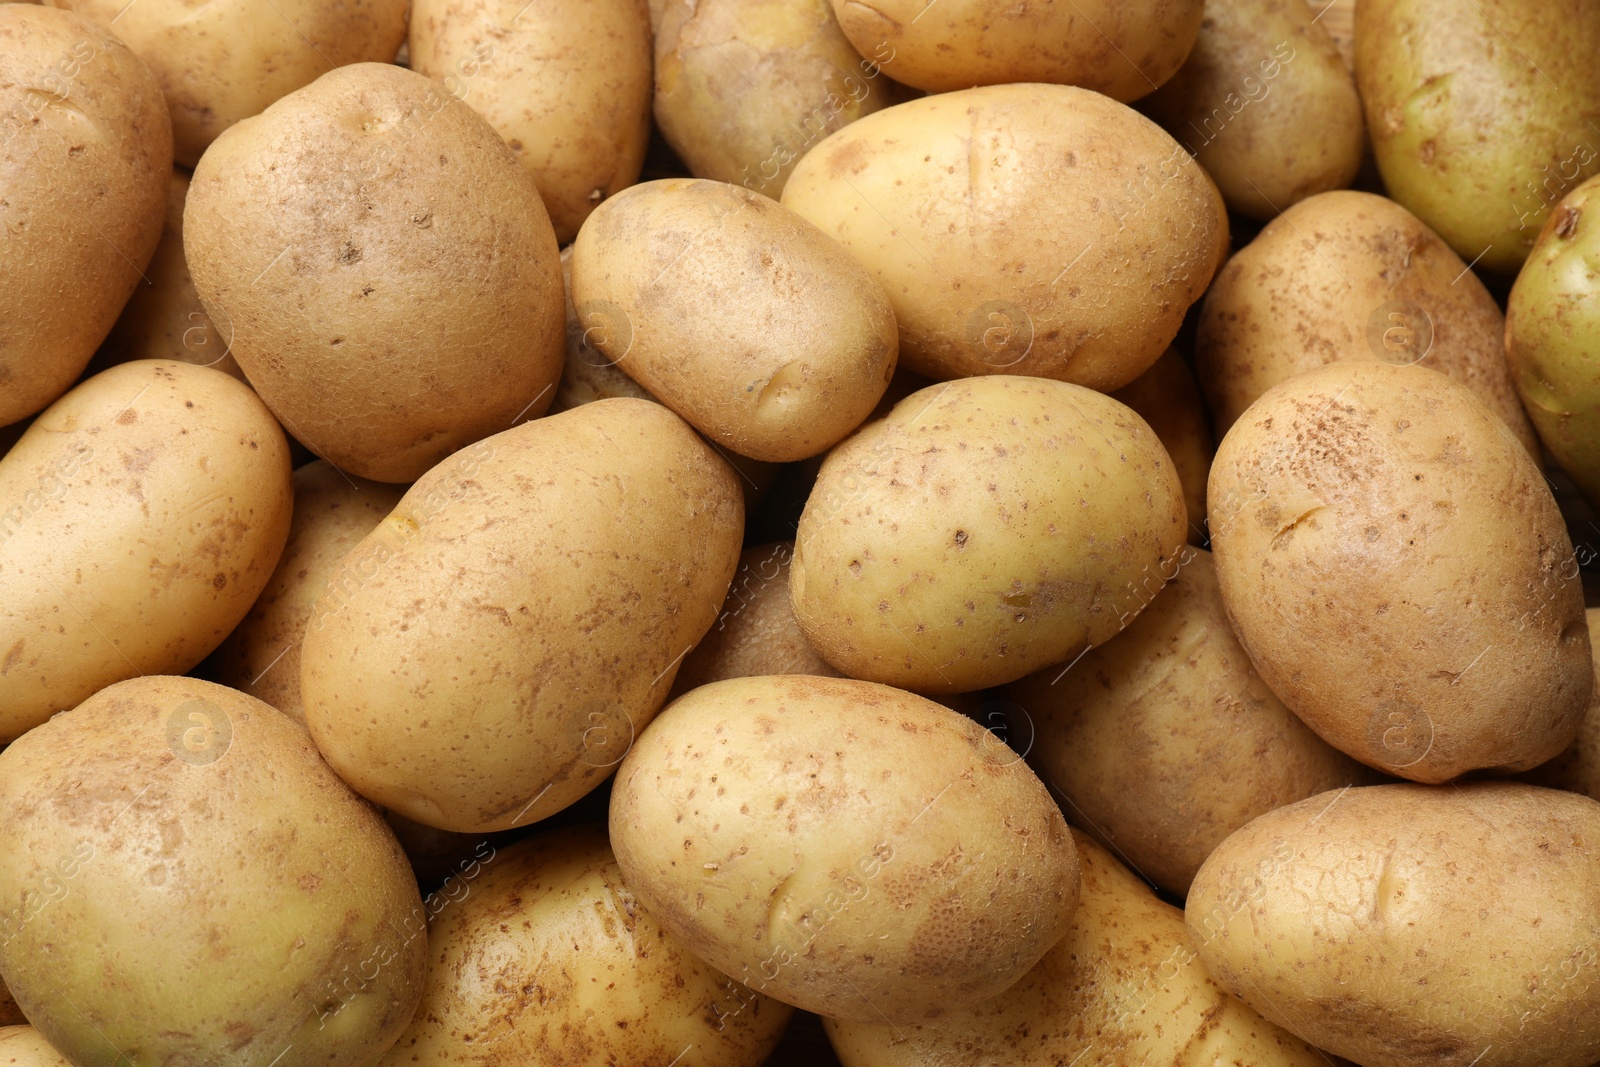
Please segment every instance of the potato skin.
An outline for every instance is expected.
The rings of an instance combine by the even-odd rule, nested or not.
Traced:
[[[1044,379],[988,376],[928,387],[902,400],[887,417],[867,425],[828,455],[799,523],[789,585],[795,613],[808,640],[829,663],[847,675],[927,693],[963,692],[1008,682],[1109,640],[1135,615],[1168,575],[1166,564],[1185,543],[1182,489],[1172,462],[1151,430],[1130,408],[1090,390]]]
[[[1206,409],[1193,372],[1182,356],[1170,347],[1152,366],[1132,382],[1111,394],[1112,398],[1129,407],[1150,426],[1173,462],[1181,484],[1188,527],[1187,534],[1190,544],[1204,544],[1206,519],[1205,492],[1210,465],[1215,452],[1215,441]]]
[[[562,294],[557,243],[532,180],[487,121],[419,75],[395,66],[365,63],[336,69],[219,136],[195,172],[185,216],[185,249],[199,295],[213,320],[232,324],[234,357],[273,412],[319,456],[356,475],[380,481],[410,482],[450,453],[547,409],[564,351]]]
[[[1509,782],[1472,782],[1446,789],[1410,784],[1379,785],[1317,796],[1265,815],[1230,837],[1204,864],[1187,898],[1186,919],[1191,942],[1216,981],[1270,1019],[1335,1054],[1372,1067],[1412,1067],[1420,1063],[1491,1067],[1588,1067],[1600,1054],[1600,851],[1600,805],[1586,797]]]
[[[15,1024],[8,1023],[0,1032],[0,1065],[7,1067],[71,1067],[68,1061],[48,1043],[41,1034],[18,1017]]]
[[[392,514],[346,556],[318,598],[302,651],[302,694],[308,726],[331,765],[363,796],[425,824],[459,832],[484,832],[536,822],[573,803],[611,774],[633,735],[651,720],[670,688],[680,659],[713,623],[737,563],[744,516],[733,473],[681,420],[656,403],[616,398],[529,423],[465,449],[418,480]]]
[[[534,178],[560,244],[569,244],[590,212],[607,197],[637,182],[648,142],[652,87],[651,35],[646,0],[546,0],[530,6],[526,0],[413,0],[409,36],[411,69],[436,80],[490,121]]]
[[[292,504],[288,443],[267,409],[246,386],[218,371],[171,361],[138,361],[118,366],[82,383],[41,414],[0,464],[0,500],[11,504],[0,516],[0,740],[9,741],[110,684],[136,675],[185,672],[197,665],[242,620],[274,569],[289,532]]]
[[[1521,780],[1537,785],[1577,792],[1600,801],[1600,686],[1593,694],[1575,740],[1567,749],[1552,759],[1518,776]],[[1600,648],[1595,648],[1595,639],[1600,636],[1600,608],[1588,608],[1585,613],[1590,632],[1591,656],[1596,672],[1600,677]]]
[[[1435,784],[1477,769],[1522,771],[1553,757],[1573,739],[1594,685],[1577,563],[1559,511],[1538,469],[1487,408],[1463,387],[1432,370],[1363,361],[1334,364],[1293,377],[1263,395],[1225,437],[1213,464],[1208,489],[1215,566],[1230,619],[1263,679],[1291,710],[1334,746],[1381,771]]]
[[[131,50],[113,35],[81,16],[20,3],[0,5],[0,199],[5,205],[5,240],[0,242],[0,277],[5,277],[5,299],[0,302],[0,427],[37,413],[70,388],[116,320],[159,242],[172,157],[171,130],[155,77]]]
[[[1176,334],[1186,310],[1204,291],[1229,246],[1226,213],[1216,187],[1184,149],[1139,113],[1091,91],[1065,86],[1022,84],[969,89],[911,101],[864,118],[829,136],[803,158],[791,175],[781,201],[836,239],[874,275],[889,294],[900,329],[901,363],[936,380],[996,373],[1056,378],[1107,392],[1129,383],[1158,359]]]
[[[255,699],[197,679],[149,676],[115,684],[11,744],[0,757],[0,899],[8,936],[0,946],[0,966],[30,1021],[76,1065],[102,1067],[133,1058],[177,1065],[279,1063],[279,1067],[367,1063],[399,1037],[422,993],[425,963],[423,908],[403,852],[380,818],[331,772],[299,725]]]
[[[1021,760],[975,722],[930,701],[889,687],[846,679],[784,676],[725,680],[702,687],[674,702],[638,739],[619,770],[611,799],[610,836],[625,881],[656,920],[702,959],[752,988],[818,1014],[856,1021],[922,1022],[997,994],[1019,979],[1065,931],[1078,897],[1078,867],[1069,832],[1048,792]]]

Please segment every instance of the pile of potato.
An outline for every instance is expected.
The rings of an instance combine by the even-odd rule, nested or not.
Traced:
[[[57,0],[0,6],[0,1064],[12,1067],[793,1067],[1590,1067],[1600,1063],[1600,615],[1600,364],[1600,0]]]

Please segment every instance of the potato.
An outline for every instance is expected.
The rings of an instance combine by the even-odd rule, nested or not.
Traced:
[[[1066,4],[1019,5],[1009,0],[945,0],[937,4],[920,0],[831,0],[843,31],[860,53],[874,57],[894,80],[936,93],[979,85],[1019,82],[1046,82],[1082,86],[1124,102],[1143,97],[1172,76],[1192,48],[1201,24],[1203,0],[1079,0]]]
[[[1356,0],[1307,0],[1308,5],[1312,8],[1315,20],[1322,26],[1336,46],[1347,69],[1354,73],[1354,15]]]
[[[1350,186],[1359,172],[1366,143],[1361,104],[1352,74],[1340,57],[1338,49],[1305,0],[1209,0],[1196,45],[1179,71],[1144,102],[1145,111],[1194,154],[1216,183],[1229,209],[1251,218],[1268,221],[1293,204],[1318,193]]]
[[[443,83],[446,90],[487,118],[534,178],[560,244],[570,243],[589,213],[607,197],[637,182],[648,142],[652,88],[651,36],[646,0],[482,0],[413,0],[409,37],[411,69]]]
[[[1600,170],[1600,136],[1593,119],[1600,111],[1600,75],[1588,57],[1600,52],[1600,0],[1552,0],[1534,5],[1517,0],[1361,0],[1355,13],[1356,72],[1377,164],[1390,195],[1438,233],[1462,257],[1493,273],[1516,274],[1553,206],[1567,192]]]
[[[286,428],[321,457],[362,478],[409,482],[454,451],[545,411],[559,375],[563,348],[562,294],[556,241],[532,180],[486,121],[419,75],[391,65],[360,64],[335,70],[220,136],[195,172],[185,216],[185,248],[198,292],[212,319],[232,324],[233,356]]]
[[[115,684],[11,744],[0,756],[0,899],[6,936],[0,944],[0,968],[32,1024],[75,1065],[273,1063],[280,1067],[366,1063],[393,1043],[409,1020],[423,989],[426,943],[422,904],[402,851],[380,818],[328,770],[302,727],[255,699],[195,678],[148,676]]]
[[[1185,543],[1182,488],[1172,463],[1149,427],[1128,407],[1082,387],[1035,378],[985,376],[926,388],[902,400],[886,418],[869,424],[829,454],[800,520],[790,578],[792,604],[803,633],[825,660],[847,675],[932,694],[968,691],[1008,682],[1104,642],[1120,630],[1170,574],[1165,565]]]
[[[1360,361],[1329,365],[1291,378],[1264,394],[1224,438],[1211,469],[1208,493],[1215,565],[1227,612],[1261,677],[1285,705],[1332,745],[1381,771],[1435,784],[1478,769],[1508,772],[1528,769],[1554,756],[1571,742],[1595,685],[1577,563],[1558,509],[1535,464],[1487,408],[1462,386],[1427,368]]]
[[[401,487],[355,479],[338,471],[324,461],[316,461],[293,472],[294,506],[290,533],[274,573],[248,613],[206,663],[207,678],[258,698],[302,724],[305,719],[300,690],[302,643],[316,600],[346,554],[395,510],[403,495]]]
[[[1181,485],[1187,518],[1189,542],[1197,545],[1205,543],[1205,488],[1215,444],[1206,409],[1193,373],[1188,364],[1174,349],[1169,349],[1150,368],[1132,382],[1111,394],[1113,398],[1128,406],[1150,426],[1173,462]]]
[[[1589,704],[1576,738],[1570,746],[1556,757],[1520,775],[1522,780],[1535,784],[1584,794],[1600,800],[1600,688],[1591,695]],[[1585,612],[1590,634],[1592,661],[1600,661],[1600,649],[1595,648],[1594,642],[1600,635],[1600,608],[1588,608]],[[1600,676],[1600,662],[1595,662],[1596,673]]]
[[[1226,214],[1216,187],[1186,151],[1152,121],[1094,92],[1062,86],[1002,85],[937,95],[888,108],[832,134],[805,156],[792,172],[781,201],[836,239],[875,276],[889,294],[900,330],[900,358],[910,369],[936,379],[999,373],[1057,378],[1106,392],[1123,387],[1154,363],[1172,341],[1188,308],[1204,291],[1229,246]]]
[[[1323,1055],[1268,1022],[1213,983],[1187,943],[1181,911],[1158,899],[1147,886],[1086,835],[1072,831],[1082,870],[1082,896],[1066,936],[1018,983],[1002,995],[929,1024],[902,1028],[826,1020],[828,1034],[845,1067],[994,1067],[1108,1067],[1127,1064],[1248,1065],[1252,1067],[1326,1067]]]
[[[826,135],[896,101],[899,95],[873,62],[858,55],[840,28],[827,0],[700,0],[696,5],[669,4],[655,39],[656,59],[654,113],[663,136],[696,176],[736,184],[778,199],[795,162]]]
[[[1065,932],[1078,897],[1078,866],[1069,832],[1048,793],[1020,759],[979,725],[932,702],[885,686],[845,679],[787,676],[734,679],[708,684],[675,701],[638,739],[620,767],[611,798],[610,839],[625,881],[648,913],[698,957],[751,988],[807,1010],[854,1022],[919,1023],[998,994],[1022,977]]]
[[[0,1065],[7,1067],[72,1067],[32,1026],[7,1024],[0,1032]]]
[[[80,16],[21,4],[0,4],[0,189],[5,239],[0,244],[0,276],[5,279],[5,300],[0,303],[0,426],[17,422],[43,409],[73,384],[113,325],[158,244],[172,155],[170,126],[155,78],[139,58],[115,37]]]
[[[678,1064],[682,1067],[758,1067],[776,1044],[793,1010],[728,978],[697,958],[653,919],[624,882],[601,827],[574,827],[549,832],[490,854],[438,894],[445,898],[428,932],[431,963],[426,991],[413,1023],[377,1067],[438,1065],[498,1067],[512,1063]]]
[[[743,510],[732,473],[681,420],[656,403],[616,398],[508,430],[458,453],[416,482],[392,514],[343,558],[316,603],[303,645],[301,688],[307,724],[328,761],[359,793],[418,822],[456,832],[483,832],[532,823],[572,804],[611,774],[635,733],[651,720],[671,686],[678,663],[713,623],[737,565]]]
[[[180,673],[195,667],[242,620],[274,569],[289,533],[292,500],[287,442],[266,408],[248,388],[221,372],[172,361],[138,361],[118,366],[82,383],[41,414],[0,465],[0,654],[0,741],[10,741],[114,682],[144,674]]]
[[[267,3],[197,3],[182,0],[49,0],[52,6],[73,9],[113,30],[155,71],[170,111],[176,161],[192,169],[210,144],[229,126],[259,113],[280,98],[307,85],[332,68],[365,61],[390,62],[405,38],[407,0],[271,0]]]
[[[1221,434],[1264,392],[1298,373],[1341,360],[1377,360],[1402,365],[1418,362],[1453,377],[1489,406],[1534,458],[1540,455],[1537,439],[1519,400],[1506,363],[1501,310],[1479,279],[1427,226],[1394,202],[1367,192],[1336,191],[1313,197],[1285,212],[1224,266],[1203,303],[1196,340],[1196,370]]]
[[[1202,868],[1187,899],[1186,918],[1192,945],[1216,981],[1265,1016],[1335,1054],[1372,1067],[1410,1067],[1423,1063],[1501,1067],[1586,1067],[1600,1057],[1600,851],[1600,805],[1588,798],[1516,783],[1475,782],[1444,789],[1408,784],[1380,785],[1318,796],[1264,815],[1223,843]]]

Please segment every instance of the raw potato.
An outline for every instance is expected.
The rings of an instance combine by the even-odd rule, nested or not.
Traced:
[[[948,93],[888,108],[830,136],[801,159],[784,190],[783,203],[841,242],[886,288],[899,323],[901,363],[934,379],[1001,373],[1057,378],[1106,392],[1125,386],[1155,362],[1173,339],[1189,306],[1203,293],[1229,246],[1226,214],[1216,187],[1184,149],[1154,123],[1121,104],[1081,88],[1008,84]]]
[[[1337,191],[1314,197],[1285,212],[1224,266],[1203,303],[1196,343],[1197,371],[1219,431],[1222,435],[1258,397],[1281,381],[1325,364],[1345,360],[1379,360],[1400,365],[1418,362],[1458,380],[1494,411],[1533,457],[1539,457],[1538,441],[1519,400],[1505,358],[1503,314],[1483,284],[1434,232],[1395,202],[1365,192]]]
[[[1027,756],[1039,775],[1066,797],[1065,814],[1156,884],[1182,898],[1201,863],[1228,835],[1267,811],[1348,784],[1367,784],[1377,776],[1327,744],[1283,706],[1254,670],[1227,619],[1210,553],[1187,547],[1173,564],[1176,572],[1168,584],[1143,591],[1152,602],[1118,637],[1086,653],[1066,670],[1054,665],[1009,687],[1003,692],[1017,706],[1007,714],[1010,735],[1033,742]]]
[[[37,413],[70,388],[116,320],[158,244],[172,158],[171,132],[159,87],[149,69],[119,39],[80,16],[26,5],[0,3],[0,200],[5,238],[0,243],[0,277],[5,279],[5,298],[0,303],[0,427]]]
[[[0,907],[6,916],[0,968],[34,1026],[74,1064],[275,1064],[279,1067],[367,1063],[400,1036],[423,991],[426,939],[421,902],[402,850],[380,818],[328,769],[302,727],[260,702],[220,686],[189,678],[147,676],[114,685],[13,743],[0,756]]]
[[[778,199],[796,161],[824,136],[890,104],[898,97],[875,63],[857,53],[841,30],[827,0],[701,0],[694,4],[669,4],[656,37],[655,116],[663,137],[696,176],[737,184]]]
[[[419,75],[393,66],[360,63],[331,72],[220,136],[195,172],[185,216],[185,249],[200,297],[213,320],[232,324],[233,356],[285,427],[321,457],[354,474],[379,481],[410,482],[454,451],[544,412],[560,374],[564,331],[558,247],[534,183],[487,121]]]
[[[1534,784],[1581,793],[1600,801],[1600,689],[1592,696],[1577,737],[1569,747],[1553,759],[1519,776],[1523,780]],[[1600,635],[1600,608],[1588,608],[1585,613],[1590,632],[1592,660],[1600,660],[1600,649],[1594,648],[1594,642]],[[1600,662],[1595,662],[1596,673],[1600,676]]]
[[[651,34],[646,0],[500,0],[413,0],[409,37],[411,69],[443,83],[446,90],[487,118],[534,178],[560,244],[570,243],[589,213],[607,197],[637,182],[648,142],[652,91]]]
[[[290,535],[274,572],[249,612],[208,661],[208,678],[255,697],[303,724],[305,718],[300,690],[302,643],[314,606],[326,583],[348,552],[396,509],[404,493],[401,487],[351,478],[322,461],[316,461],[293,472],[294,504]]]
[[[751,988],[818,1014],[859,1022],[920,1023],[998,994],[1022,977],[1065,932],[1078,898],[1078,866],[1069,831],[1045,788],[1019,758],[979,725],[930,701],[888,687],[846,679],[788,676],[735,679],[709,684],[677,700],[638,738],[619,771],[611,798],[610,839],[625,880],[649,914],[696,955]]]
[[[1213,983],[1188,945],[1181,912],[1160,899],[1093,840],[1074,829],[1073,837],[1082,868],[1082,898],[1066,936],[1017,984],[998,997],[929,1024],[897,1030],[880,1024],[824,1021],[831,1041],[844,1067],[1065,1067],[1118,1067],[1141,1064],[1271,1067],[1328,1067],[1321,1053],[1268,1022]]]
[[[1145,102],[1145,110],[1192,152],[1214,180],[1230,210],[1265,221],[1310,195],[1351,185],[1359,172],[1366,143],[1361,103],[1352,74],[1306,0],[1209,0],[1196,44],[1181,69]]]
[[[1315,19],[1324,29],[1335,44],[1347,69],[1354,73],[1354,15],[1356,0],[1307,0]]]
[[[452,904],[440,910],[429,931],[430,968],[427,987],[413,1023],[377,1067],[501,1067],[508,1064],[577,1063],[712,1067],[758,1067],[777,1043],[793,1010],[728,978],[694,956],[643,909],[622,878],[602,828],[583,826],[553,831],[503,849],[463,873],[461,887],[442,891]]]
[[[1170,572],[1163,567],[1186,544],[1182,488],[1170,459],[1152,430],[1128,407],[1089,389],[1037,378],[988,376],[928,387],[902,400],[886,418],[869,424],[828,455],[799,523],[789,585],[794,609],[806,638],[829,663],[846,674],[926,693],[963,692],[1009,682],[1112,638]]]
[[[1143,97],[1172,76],[1192,49],[1201,25],[1203,0],[1078,0],[1064,4],[1018,4],[1010,0],[869,0],[831,0],[844,32],[860,53],[876,58],[887,75],[907,85],[937,93],[980,85],[1021,82],[1048,82],[1082,86],[1124,102]]]
[[[1516,783],[1471,782],[1443,790],[1409,784],[1373,786],[1315,797],[1265,815],[1228,839],[1206,862],[1189,893],[1186,915],[1191,942],[1218,983],[1267,1017],[1333,1053],[1369,1067],[1413,1067],[1422,1063],[1485,1067],[1586,1067],[1600,1058],[1600,806],[1588,798]]]
[[[0,465],[0,541],[0,741],[9,741],[114,682],[138,675],[186,672],[202,661],[245,616],[274,569],[289,533],[292,501],[288,447],[282,431],[255,394],[225,373],[172,361],[138,361],[117,366],[82,383],[41,414]]]
[[[895,371],[897,348],[895,319],[887,296],[862,267],[810,223],[766,197],[726,183],[691,179],[656,181],[633,187],[598,208],[572,247],[572,296],[578,316],[598,351],[713,441],[740,454],[771,462],[788,462],[818,454],[845,437],[870,415]]]
[[[608,777],[667,695],[682,657],[713,624],[737,564],[744,515],[733,473],[682,421],[658,404],[630,398],[597,402],[496,435],[453,456],[415,483],[392,514],[350,552],[327,582],[308,627],[302,653],[302,692],[307,722],[328,762],[360,793],[421,823],[457,832],[483,832],[533,823],[570,805]]]
[[[1174,463],[1182,488],[1188,525],[1188,539],[1191,544],[1203,544],[1206,537],[1205,489],[1210,466],[1215,450],[1215,443],[1206,409],[1192,370],[1175,349],[1169,349],[1146,372],[1110,396],[1132,409],[1151,427]]]
[[[264,5],[246,2],[197,4],[192,0],[50,0],[52,6],[73,9],[113,30],[154,70],[170,111],[176,161],[192,169],[208,146],[229,126],[254,115],[333,68],[364,61],[391,62],[405,37],[407,0],[272,0]]]
[[[1521,771],[1552,758],[1571,742],[1589,702],[1594,680],[1578,565],[1560,513],[1536,465],[1483,404],[1447,377],[1425,368],[1363,361],[1334,364],[1293,377],[1265,394],[1224,438],[1212,467],[1208,495],[1216,570],[1229,616],[1262,678],[1293,712],[1334,746],[1381,771],[1436,784],[1474,770]]]
[[[21,1025],[7,1024],[4,1029],[0,1029],[0,1064],[4,1067],[72,1067],[34,1028],[25,1024]]]

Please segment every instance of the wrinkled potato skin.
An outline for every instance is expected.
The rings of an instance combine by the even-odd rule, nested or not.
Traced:
[[[734,982],[701,961],[657,924],[624,882],[601,827],[559,829],[502,849],[461,875],[465,895],[443,909],[429,928],[429,982],[413,1023],[377,1067],[496,1067],[516,1063],[670,1064],[676,1055],[682,1067],[758,1067],[778,1042],[793,1009]],[[497,960],[493,985],[479,980],[479,966]]]
[[[366,63],[333,71],[220,136],[195,171],[185,214],[185,251],[202,303],[215,322],[232,324],[233,356],[286,428],[319,455],[352,474],[379,481],[410,482],[454,451],[546,410],[559,375],[564,345],[558,247],[533,181],[486,121],[423,77],[398,67]]]
[[[1208,490],[1214,561],[1228,615],[1263,679],[1291,710],[1335,747],[1379,770],[1417,781],[1439,783],[1476,769],[1524,771],[1556,755],[1572,741],[1594,685],[1577,559],[1555,502],[1530,457],[1467,390],[1432,370],[1362,361],[1330,365],[1290,379],[1264,395],[1228,433],[1213,463]]]
[[[22,4],[0,4],[0,203],[5,203],[5,238],[0,243],[0,277],[5,278],[5,298],[0,303],[0,427],[37,413],[70,388],[116,320],[160,240],[172,155],[170,126],[156,81],[148,68],[119,39],[80,16]]]
[[[259,113],[280,98],[308,84],[332,68],[365,61],[389,63],[405,39],[406,0],[275,0],[263,6],[250,0],[226,0],[198,5],[192,0],[51,0],[52,6],[72,9],[115,31],[153,70],[169,107],[175,160],[192,169],[208,146],[229,126]]]
[[[1503,314],[1481,281],[1433,231],[1395,202],[1366,192],[1338,191],[1315,196],[1289,210],[1225,264],[1203,302],[1196,343],[1196,369],[1220,435],[1265,391],[1295,375],[1332,362],[1380,359],[1402,365],[1416,362],[1419,346],[1432,335],[1421,364],[1453,377],[1491,408],[1533,457],[1540,457],[1538,440],[1519,399],[1505,358]]]
[[[973,721],[913,694],[851,679],[781,676],[717,681],[679,699],[640,736],[618,772],[611,799],[610,838],[626,882],[650,914],[699,958],[754,989],[813,1012],[853,1021],[923,1022],[997,994],[1022,977],[1065,932],[1078,897],[1078,867],[1068,828],[1043,785],[1010,749]]]
[[[300,688],[302,642],[316,602],[328,580],[351,549],[382,522],[398,506],[403,494],[402,487],[352,478],[319,460],[293,472],[294,506],[289,536],[274,573],[246,616],[208,660],[208,678],[255,697],[300,722],[305,720]]]
[[[71,1067],[67,1060],[48,1043],[41,1034],[18,1016],[15,1020],[6,1023],[4,1029],[0,1029],[0,1065],[7,1067]]]
[[[1398,783],[1317,796],[1265,815],[1230,837],[1203,865],[1186,902],[1189,939],[1216,982],[1268,1017],[1334,1054],[1371,1067],[1411,1067],[1423,1063],[1468,1067],[1586,1067],[1600,1058],[1600,804],[1586,797],[1509,782],[1470,782],[1447,790]]]
[[[1592,122],[1600,112],[1600,80],[1591,57],[1600,53],[1600,0],[1549,0],[1531,5],[1517,0],[1361,0],[1355,13],[1356,72],[1377,164],[1390,195],[1438,233],[1462,257],[1489,271],[1513,276],[1528,255],[1553,205],[1567,192],[1600,170],[1600,136]]]
[[[1188,945],[1181,912],[1155,896],[1145,884],[1084,833],[1072,831],[1082,870],[1081,901],[1064,938],[1019,982],[998,997],[929,1024],[896,1030],[882,1025],[824,1021],[829,1038],[844,1067],[1062,1067],[1138,1067],[1157,1064],[1268,1067],[1328,1067],[1323,1055],[1265,1020],[1212,982]]]
[[[1008,682],[1104,642],[1120,630],[1171,572],[1166,564],[1185,543],[1184,503],[1176,470],[1153,431],[1128,407],[1088,389],[1043,379],[991,376],[931,386],[906,398],[885,418],[869,424],[828,455],[800,520],[789,583],[795,613],[807,638],[828,663],[848,675],[925,693],[963,692]]]
[[[1305,0],[1209,0],[1198,39],[1182,68],[1145,101],[1144,107],[1173,137],[1195,153],[1231,210],[1263,222],[1310,195],[1351,185],[1359,172],[1366,143],[1362,109],[1353,76]]]
[[[525,0],[413,0],[409,37],[411,69],[434,79],[485,117],[503,137],[536,182],[560,244],[569,244],[590,212],[607,197],[637,182],[648,142],[652,91],[651,38],[646,0],[547,0],[531,5]]]
[[[0,760],[0,908],[36,915],[0,948],[0,967],[32,1023],[78,1067],[110,1067],[131,1061],[178,1065],[271,1063],[284,1067],[367,1063],[399,1037],[422,993],[425,963],[424,912],[404,854],[382,820],[330,771],[302,727],[262,703],[226,688],[191,678],[148,676],[113,685],[10,745]],[[40,887],[52,879],[66,888],[38,915]]]
[[[529,423],[463,450],[416,482],[390,516],[348,554],[326,584],[308,624],[302,658],[302,694],[308,726],[329,761],[358,792],[421,823],[462,833],[506,829],[545,818],[583,796],[613,772],[632,736],[650,721],[670,689],[679,660],[714,622],[737,563],[744,515],[733,473],[684,423],[657,403],[615,398]]]
[[[844,32],[859,53],[876,57],[887,74],[899,82],[936,93],[1001,83],[1044,82],[1081,86],[1126,103],[1148,94],[1177,71],[1194,44],[1201,25],[1203,0],[1079,0],[1066,4],[1017,4],[1009,0],[946,0],[934,5],[918,0],[830,0]]]
[[[1231,833],[1266,811],[1345,785],[1376,780],[1374,773],[1328,745],[1289,711],[1258,676],[1228,622],[1209,552],[1188,548],[1177,558],[1182,568],[1121,635],[1087,652],[1066,671],[1054,665],[1006,688],[1009,734],[1033,741],[1027,756],[1042,778],[1068,797],[1065,813],[1156,884],[1182,898],[1205,857]]]
[[[1170,348],[1157,362],[1132,382],[1110,395],[1133,410],[1150,426],[1174,463],[1182,488],[1187,518],[1189,543],[1198,545],[1204,543],[1206,518],[1205,491],[1210,465],[1215,452],[1215,443],[1206,409],[1193,373],[1181,355]]]
[[[289,532],[292,504],[288,445],[276,421],[249,388],[220,372],[171,361],[138,361],[113,368],[81,384],[42,413],[0,464],[0,500],[14,505],[0,517],[0,737],[7,742],[114,682],[137,675],[187,672],[201,662],[245,616],[275,567]]]
[[[1553,759],[1517,776],[1522,780],[1533,784],[1580,793],[1600,801],[1600,688],[1596,688],[1576,737],[1569,747]],[[1588,608],[1586,612],[1591,642],[1591,656],[1596,672],[1600,677],[1600,648],[1594,648],[1595,638],[1600,635],[1600,608]]]
[[[1102,391],[1120,389],[1154,363],[1174,338],[1188,308],[1205,290],[1228,248],[1228,220],[1218,190],[1188,153],[1152,121],[1096,93],[1072,87],[1034,84],[989,86],[910,101],[864,118],[829,136],[803,158],[791,175],[781,201],[837,240],[883,284],[898,317],[901,363],[936,380],[995,373],[1056,378]]]

